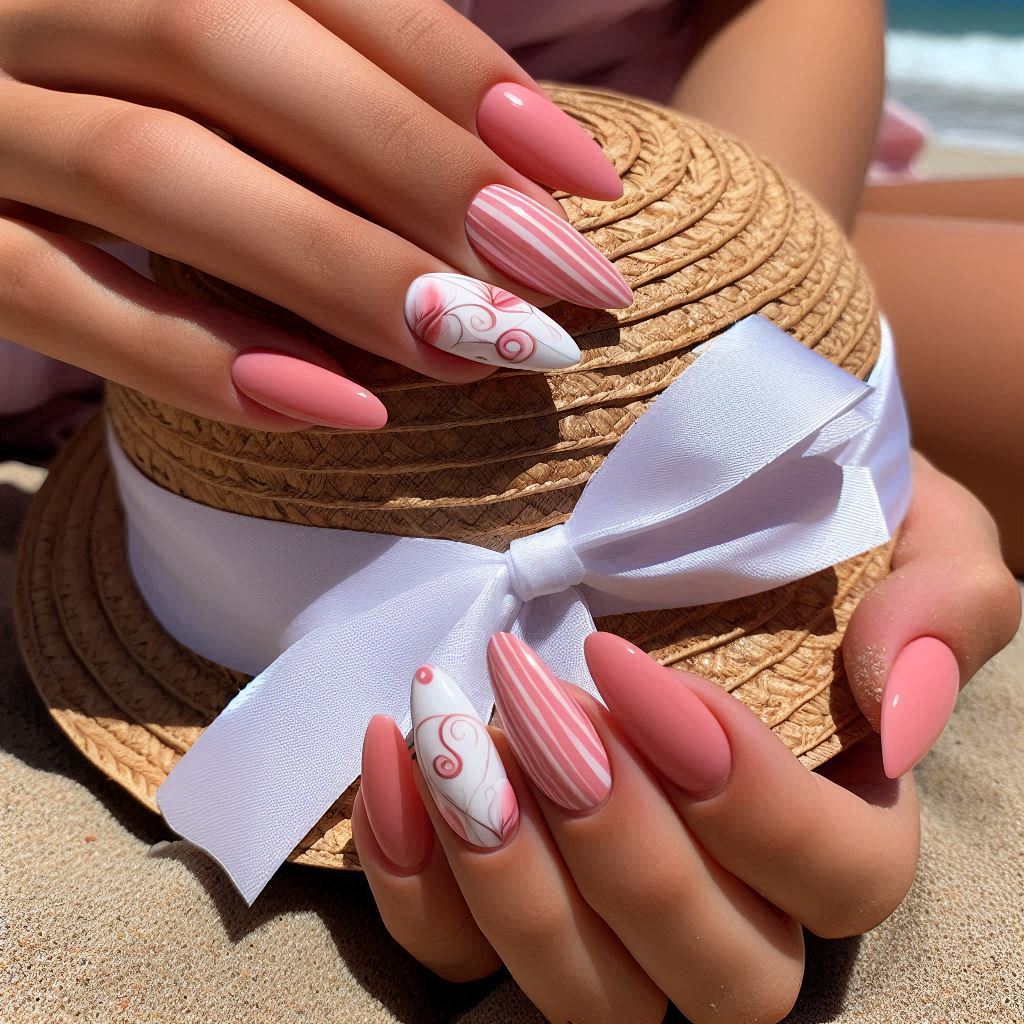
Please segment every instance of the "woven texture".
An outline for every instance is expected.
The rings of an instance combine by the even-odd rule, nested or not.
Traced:
[[[584,356],[576,368],[545,375],[503,371],[472,386],[433,382],[347,347],[285,311],[181,264],[154,257],[153,272],[162,284],[300,331],[332,351],[389,406],[389,425],[376,433],[350,433],[319,429],[275,436],[202,420],[118,386],[110,386],[106,410],[120,443],[138,468],[161,486],[198,502],[247,515],[316,526],[454,539],[504,551],[511,540],[566,520],[590,475],[647,404],[692,363],[694,347],[754,311],[767,316],[807,345],[862,379],[870,372],[880,348],[879,322],[871,287],[842,233],[809,199],[739,142],[663,108],[606,92],[553,88],[554,97],[598,138],[624,178],[625,195],[613,204],[559,196],[572,222],[613,261],[635,290],[634,305],[618,312],[593,311],[562,304],[548,311],[575,336]],[[247,678],[197,657],[164,633],[138,596],[125,563],[120,515],[97,420],[67,448],[37,500],[23,539],[18,597],[20,631],[26,661],[54,717],[89,758],[152,809],[158,784]],[[724,604],[603,619],[598,625],[627,637],[663,662],[697,671],[730,691],[759,715],[809,768],[817,766],[868,732],[844,680],[839,646],[850,615],[862,595],[888,571],[888,546],[777,590]],[[300,845],[293,858],[308,864],[357,867],[348,822],[353,786]]]

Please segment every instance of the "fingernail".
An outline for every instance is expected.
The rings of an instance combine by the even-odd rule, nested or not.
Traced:
[[[417,759],[434,801],[448,825],[468,843],[483,848],[494,848],[502,845],[514,835],[519,823],[518,804],[499,755],[485,726],[462,691],[451,677],[433,665],[422,665],[414,674],[411,703]]]
[[[588,812],[603,802],[610,791],[611,779],[607,754],[590,720],[582,711],[564,684],[555,677],[531,648],[510,633],[497,633],[488,644],[488,660],[492,676],[494,693],[503,729],[518,760],[533,781],[554,803],[568,811]]]
[[[731,752],[726,735],[711,711],[686,685],[678,672],[664,667],[623,639],[608,633],[595,633],[587,637],[585,644],[586,659],[593,678],[610,711],[645,758],[676,785],[692,794],[699,795],[714,791],[727,782],[731,769]]]
[[[618,199],[623,193],[623,186],[615,167],[595,141],[569,116],[542,94],[512,83],[499,83],[486,93],[478,109],[477,127],[480,137],[492,151],[525,176],[550,187],[581,196],[607,200]]]
[[[576,230],[532,199],[506,186],[490,185],[481,190],[470,204],[466,224],[468,238],[479,254],[510,277],[545,294],[593,308],[621,308],[632,304],[632,293],[629,286],[612,264]]]
[[[266,350],[248,350],[235,357],[231,373],[234,386],[252,400],[276,412],[313,424],[352,429],[378,429],[387,422],[387,410],[377,397],[346,378],[317,365],[281,352]]]
[[[405,303],[405,317],[410,330],[419,340],[457,356],[498,366],[535,370],[559,369],[575,365],[580,360],[580,351],[573,339],[554,321],[539,309],[522,299],[502,289],[466,276],[449,273],[431,273],[416,278],[408,288]]]
[[[913,768],[935,743],[951,717],[958,694],[960,681],[959,666],[953,653],[946,644],[932,637],[921,637],[907,644],[900,652],[893,663],[883,689],[880,728],[884,772],[891,779],[897,779]]]
[[[371,720],[364,737],[360,789],[371,828],[383,853],[397,867],[412,871],[424,865],[432,849],[433,829],[415,784],[411,756],[404,738],[395,722],[386,716],[376,715]]]

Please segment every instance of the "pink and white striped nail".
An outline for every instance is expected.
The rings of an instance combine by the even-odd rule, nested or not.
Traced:
[[[414,674],[411,703],[415,746],[419,765],[435,803],[448,825],[465,841],[480,848],[500,847],[516,833],[519,820],[518,803],[497,750],[484,724],[465,695],[452,678],[436,666],[422,665]]]
[[[505,185],[489,185],[476,195],[467,212],[466,228],[469,241],[482,257],[512,278],[542,293],[593,308],[622,308],[632,304],[633,298],[629,285],[611,263],[573,227],[529,197]]]
[[[557,805],[570,812],[588,812],[604,801],[612,785],[607,754],[593,726],[569,692],[531,648],[510,633],[497,633],[489,641],[488,656],[496,704],[500,713],[502,727],[518,760],[533,782]]]

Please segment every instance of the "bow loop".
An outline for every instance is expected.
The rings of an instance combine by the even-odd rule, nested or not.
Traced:
[[[584,580],[586,569],[574,548],[565,525],[556,525],[532,535],[512,541],[506,556],[512,589],[523,602],[529,602],[543,596],[559,593],[579,585]]]

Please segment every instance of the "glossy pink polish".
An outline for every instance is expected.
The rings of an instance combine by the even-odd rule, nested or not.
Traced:
[[[254,349],[242,352],[235,358],[231,373],[234,386],[247,397],[273,411],[313,424],[357,430],[378,429],[387,423],[387,411],[379,399],[349,379],[315,364],[278,351]]]
[[[954,654],[946,644],[934,637],[921,637],[910,642],[900,651],[892,665],[883,690],[880,729],[884,771],[890,779],[897,779],[912,769],[935,743],[951,717],[959,691],[960,678],[959,667]]]
[[[486,93],[478,109],[477,127],[480,137],[492,151],[525,176],[550,187],[580,196],[605,200],[616,200],[623,194],[623,186],[614,166],[598,145],[573,119],[540,93],[513,83],[499,83]]]
[[[587,637],[585,644],[586,659],[593,678],[610,711],[645,758],[674,784],[694,795],[703,795],[716,790],[727,781],[731,771],[731,751],[727,737],[714,715],[685,683],[680,673],[662,666],[630,643],[612,634],[598,632]]]
[[[425,864],[433,846],[433,829],[415,783],[410,752],[395,722],[386,716],[376,715],[371,720],[364,737],[360,790],[369,822],[381,851],[397,867],[411,872]]]
[[[503,729],[518,760],[534,783],[556,804],[567,811],[584,812],[594,809],[606,799],[611,789],[611,774],[607,754],[590,720],[583,712],[568,689],[529,646],[510,633],[496,633],[488,643],[488,661],[493,682],[493,690]]]

